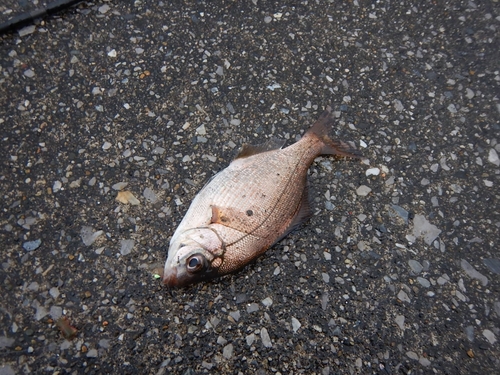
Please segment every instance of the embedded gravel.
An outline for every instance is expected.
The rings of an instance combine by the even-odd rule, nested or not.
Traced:
[[[0,374],[45,373],[199,374],[490,374],[500,367],[500,255],[499,251],[500,101],[499,0],[426,2],[362,1],[150,1],[88,1],[30,27],[0,36],[0,189],[2,196],[0,223],[0,284],[3,297],[0,303]],[[271,135],[294,143],[330,103],[339,121],[333,136],[354,142],[366,158],[363,162],[321,157],[310,167],[309,180],[314,217],[253,263],[234,275],[179,290],[167,291],[157,277],[166,258],[169,239],[196,193],[213,174],[228,165],[242,143],[261,143]]]

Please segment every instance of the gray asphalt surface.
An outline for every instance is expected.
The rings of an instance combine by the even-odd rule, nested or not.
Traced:
[[[417,3],[408,1],[251,1],[116,1],[86,3],[34,26],[0,38],[1,209],[0,374],[38,373],[271,374],[492,374],[500,368],[499,226],[500,124],[500,4],[496,1],[458,1]],[[168,241],[196,193],[213,174],[228,165],[242,143],[260,143],[273,136],[295,142],[330,103],[339,119],[333,137],[354,142],[367,159],[363,162],[319,157],[310,170],[310,188],[314,217],[255,262],[234,275],[181,290],[167,291],[156,276],[166,260]],[[63,316],[78,332],[66,340],[55,324]],[[139,201],[138,205],[116,202],[118,192],[130,191]]]

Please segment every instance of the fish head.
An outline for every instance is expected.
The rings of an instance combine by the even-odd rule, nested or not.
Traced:
[[[169,287],[183,287],[196,282],[207,280],[218,276],[218,269],[222,263],[222,259],[224,248],[223,243],[215,232],[208,228],[195,228],[187,231],[178,236],[174,236],[170,244],[168,255],[164,270],[163,279],[163,283]]]

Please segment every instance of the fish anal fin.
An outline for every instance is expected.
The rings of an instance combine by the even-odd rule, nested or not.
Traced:
[[[290,233],[298,228],[306,221],[312,216],[312,211],[310,207],[310,203],[308,186],[307,183],[302,194],[301,200],[295,213],[291,221],[283,233],[275,242],[276,243],[280,241]]]
[[[241,149],[237,156],[236,156],[234,160],[244,158],[261,153],[274,150],[281,149],[286,141],[275,138],[271,138],[265,143],[259,145],[255,145],[243,144]]]

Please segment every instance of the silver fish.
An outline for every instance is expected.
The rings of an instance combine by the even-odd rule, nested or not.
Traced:
[[[186,214],[171,239],[163,276],[164,283],[169,287],[182,287],[193,283],[218,277],[238,270],[256,258],[298,226],[310,216],[310,212],[307,187],[307,169],[318,155],[333,155],[360,158],[359,153],[344,142],[331,140],[327,134],[335,121],[329,107],[299,141],[283,149],[284,141],[273,139],[260,146],[243,145],[241,151],[229,166],[214,176],[201,190],[192,202]]]

